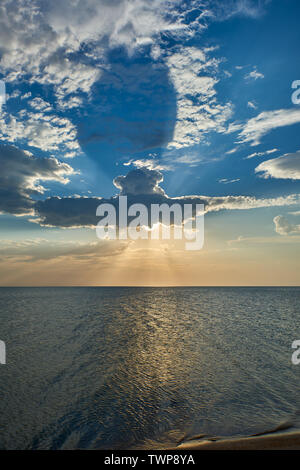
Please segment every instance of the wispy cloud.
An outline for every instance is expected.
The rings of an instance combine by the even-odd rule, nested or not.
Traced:
[[[0,257],[1,261],[26,262],[35,262],[51,260],[56,260],[60,258],[66,258],[69,260],[82,260],[97,261],[112,257],[121,254],[130,242],[117,241],[109,244],[105,241],[89,242],[78,241],[58,240],[54,240],[40,239],[30,239],[22,241],[8,240],[0,240]]]
[[[256,110],[257,109],[257,105],[252,101],[248,101],[247,105],[248,107],[248,108]]]
[[[237,123],[232,123],[229,127],[226,133],[239,132],[239,138],[241,143],[249,142],[252,146],[260,144],[262,137],[269,133],[271,131],[278,128],[292,125],[300,122],[300,109],[290,108],[292,109],[282,109],[271,111],[264,111],[255,117],[250,119],[245,124]]]
[[[286,154],[274,159],[264,161],[256,167],[255,172],[258,173],[262,173],[261,177],[268,178],[289,179],[296,180],[300,180],[300,151],[297,152]]]
[[[251,159],[257,157],[261,157],[267,155],[272,154],[278,151],[277,147],[272,149],[260,152],[255,152],[251,154],[246,157],[243,158],[245,159]]]
[[[136,160],[132,159],[127,162],[123,163],[124,166],[129,166],[131,165],[137,168],[146,168],[151,170],[166,171],[171,170],[172,167],[170,165],[166,165],[162,163],[161,163],[155,159],[138,159]]]
[[[219,179],[218,182],[221,183],[225,184],[229,184],[237,182],[241,181],[240,180],[240,178],[232,179],[222,178],[224,179]]]
[[[260,72],[258,72],[256,66],[252,71],[248,73],[244,76],[245,80],[253,80],[255,81],[259,79],[263,79],[265,75]]]

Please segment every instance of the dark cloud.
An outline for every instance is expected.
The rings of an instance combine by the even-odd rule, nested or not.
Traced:
[[[105,202],[105,200],[100,198],[92,198],[78,197],[80,198],[68,197],[61,198],[59,197],[52,197],[39,201],[35,203],[35,212],[38,217],[41,225],[45,225],[63,227],[79,227],[95,225],[97,224],[96,209],[101,202]]]
[[[183,207],[184,204],[192,204],[195,212],[196,204],[204,204],[206,212],[213,212],[223,210],[242,210],[266,207],[292,205],[300,202],[300,195],[296,194],[284,197],[272,198],[264,198],[258,199],[254,197],[246,196],[234,196],[212,197],[197,195],[169,198],[158,185],[163,179],[162,174],[156,170],[144,169],[130,171],[126,176],[119,176],[114,181],[115,185],[120,189],[120,195],[127,195],[127,202],[129,206],[135,203],[144,204],[148,209],[153,204],[161,204],[165,203],[170,206],[177,203]],[[36,203],[35,210],[41,224],[64,227],[96,226],[100,219],[96,215],[96,209],[100,203],[109,203],[115,206],[118,216],[119,196],[117,196],[109,199],[93,198],[65,198],[53,197]]]
[[[196,204],[204,204],[206,212],[240,209],[252,209],[262,207],[294,205],[300,202],[300,195],[296,194],[283,197],[259,199],[248,196],[234,196],[212,197],[197,195],[169,198],[159,184],[163,182],[163,176],[160,171],[146,168],[134,169],[127,174],[116,177],[113,184],[120,190],[120,195],[107,199],[96,197],[51,197],[43,200],[39,199],[46,189],[39,182],[50,180],[59,182],[64,184],[68,182],[67,176],[74,174],[74,170],[68,164],[59,162],[56,158],[37,158],[28,152],[21,150],[16,147],[1,145],[0,150],[0,162],[2,171],[0,177],[0,211],[18,215],[36,215],[35,221],[43,225],[62,227],[79,227],[96,226],[100,219],[96,215],[97,207],[102,203],[109,203],[115,206],[118,216],[119,196],[127,196],[128,207],[134,203],[143,204],[149,209],[152,204],[179,204],[183,207],[185,203],[193,206],[193,214],[195,214]]]
[[[114,179],[114,185],[119,189],[121,195],[137,195],[158,194],[163,195],[165,194],[163,189],[159,187],[159,183],[163,181],[163,177],[162,173],[157,170],[152,170],[145,168],[130,171],[126,176],[119,176]]]
[[[19,215],[32,213],[34,204],[33,197],[38,196],[44,193],[45,189],[40,183],[40,181],[52,180],[64,183],[68,182],[66,176],[74,173],[73,169],[67,164],[59,162],[56,158],[37,158],[28,152],[21,150],[14,146],[4,145],[0,145],[0,164],[1,168],[0,179],[0,211]]]

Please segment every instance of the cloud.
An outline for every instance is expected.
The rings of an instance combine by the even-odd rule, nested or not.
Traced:
[[[256,66],[253,70],[244,76],[245,80],[252,80],[263,79],[264,77],[265,76],[261,73],[257,71]],[[253,108],[253,105],[252,106]],[[255,109],[255,106],[254,107]]]
[[[177,118],[173,138],[169,144],[169,148],[180,148],[197,144],[203,139],[205,134],[210,131],[224,132],[224,124],[232,114],[232,107],[231,103],[221,104],[217,102],[215,86],[218,83],[217,74],[219,62],[215,59],[208,56],[212,49],[200,49],[193,47],[185,47],[170,55],[167,60],[170,76],[177,94]]]
[[[108,202],[118,208],[118,195],[106,200],[100,197],[82,197],[78,196],[68,197],[52,197],[42,200],[34,200],[46,191],[45,187],[41,185],[40,181],[55,181],[65,184],[69,181],[68,177],[76,173],[69,164],[59,162],[56,158],[36,158],[30,153],[13,146],[3,145],[0,148],[0,160],[2,171],[0,179],[0,192],[1,198],[0,211],[20,215],[32,214],[36,218],[31,220],[44,225],[63,227],[92,227],[97,224],[96,209],[100,203]],[[274,198],[256,198],[252,196],[226,196],[218,197],[195,195],[169,198],[160,186],[163,180],[163,174],[156,169],[150,169],[146,167],[141,167],[131,171],[126,175],[120,175],[114,179],[114,184],[120,191],[119,195],[128,195],[128,204],[141,203],[149,207],[153,203],[160,204],[164,203],[171,204],[177,203],[181,205],[192,204],[195,209],[195,204],[205,204],[205,212],[214,212],[222,210],[245,210],[263,207],[284,206],[298,204],[300,199],[298,194]],[[223,183],[235,182],[235,180],[222,180]]]
[[[214,3],[215,14],[221,19],[228,19],[234,16],[244,16],[252,18],[258,18],[264,14],[266,10],[266,6],[270,3],[271,0],[226,0],[226,2],[223,0],[215,0]]]
[[[163,189],[159,187],[159,183],[163,181],[162,173],[156,170],[150,170],[146,168],[141,168],[139,169],[130,171],[126,176],[119,176],[115,178],[113,182],[116,187],[120,190],[120,195],[141,195],[139,194],[148,195],[155,194],[163,195],[165,194]]]
[[[218,180],[219,183],[228,184],[238,182],[240,181],[240,178],[233,179],[221,178],[223,179]]]
[[[184,29],[185,25],[181,23],[177,10],[179,2],[175,0],[171,6],[167,0],[154,0],[150,3],[144,0],[132,0],[129,2],[125,0],[115,0],[111,1],[103,0],[75,0],[75,2],[68,1],[52,0],[46,12],[46,18],[53,29],[62,34],[66,32],[66,23],[69,29],[81,42],[92,41],[99,41],[105,39],[111,47],[120,46],[126,46],[129,51],[143,44],[152,43],[155,36],[163,32],[173,31],[179,29]]]
[[[238,151],[238,147],[235,147],[225,152],[226,155],[230,155],[236,153]]]
[[[229,246],[231,246],[245,244],[250,245],[265,244],[269,246],[273,244],[289,244],[294,243],[299,244],[300,238],[299,236],[295,236],[285,237],[263,236],[249,237],[239,236],[235,239],[226,241]]]
[[[300,200],[300,194],[291,194],[291,195],[272,198],[257,198],[253,196],[233,196],[211,197],[204,197],[204,201],[208,204],[207,211],[208,212],[223,210],[245,210],[261,208],[268,207],[275,207],[284,206],[295,205],[299,204]]]
[[[259,144],[263,136],[275,129],[299,123],[300,121],[300,109],[293,109],[283,109],[271,111],[264,111],[257,116],[249,120],[244,124],[233,123],[228,127],[227,133],[242,131],[239,133],[240,143],[250,142],[253,146]]]
[[[299,152],[286,154],[277,158],[269,160],[263,162],[255,168],[255,173],[262,173],[262,178],[270,178],[285,179],[300,180],[300,150]]]
[[[2,0],[0,8],[0,47],[1,55],[0,70],[9,82],[22,78],[29,77],[31,82],[35,82],[54,85],[58,95],[67,94],[79,90],[89,92],[92,86],[99,78],[108,50],[114,47],[125,47],[130,53],[146,44],[152,44],[162,32],[174,33],[187,29],[184,18],[179,9],[179,1],[169,2],[165,0],[154,0],[150,3],[146,0],[115,0],[111,1],[103,0],[53,0],[49,2],[38,0],[31,2],[24,0]]]
[[[22,110],[15,115],[4,113],[0,116],[0,139],[10,143],[23,142],[25,139],[28,146],[35,147],[45,151],[56,151],[65,152],[76,151],[76,155],[80,153],[81,149],[77,139],[77,132],[76,128],[69,119],[59,117],[52,113],[49,113],[50,107],[45,108],[46,104],[42,99],[37,98],[31,102],[36,109],[34,113],[26,110]]]
[[[56,260],[59,258],[68,258],[68,260],[100,260],[121,254],[130,242],[125,242],[117,241],[109,245],[104,241],[88,242],[57,240],[53,241],[44,239],[30,239],[22,241],[0,240],[0,261],[23,262],[34,262],[52,260]]]
[[[134,160],[132,159],[127,162],[123,163],[124,166],[128,166],[132,165],[139,169],[144,168],[146,168],[150,170],[154,170],[163,171],[171,170],[171,166],[169,165],[162,164],[158,161],[154,159],[142,159]]]
[[[252,109],[257,109],[257,105],[253,102],[252,101],[248,101],[247,106]]]
[[[165,203],[169,205],[176,203],[182,206],[190,203],[195,211],[196,204],[204,204],[206,213],[224,210],[246,210],[267,207],[286,206],[295,205],[300,203],[300,194],[294,194],[282,197],[270,198],[257,198],[253,196],[224,196],[218,197],[195,195],[169,198],[164,191],[159,185],[163,180],[163,176],[158,170],[143,169],[133,170],[126,175],[115,178],[114,183],[120,190],[120,195],[128,195],[128,206],[135,203],[140,203],[149,208],[151,204],[161,204]],[[51,197],[42,201],[38,201],[35,205],[35,213],[38,218],[36,221],[42,225],[46,225],[64,227],[95,227],[100,220],[96,217],[96,209],[100,203],[110,203],[118,210],[119,198],[116,196],[108,199],[80,197],[74,198],[69,197],[65,198]]]
[[[300,211],[293,211],[288,213],[291,215],[296,216],[300,215]]]
[[[63,184],[69,183],[68,177],[76,172],[67,164],[59,162],[56,158],[36,158],[30,153],[19,149],[13,146],[0,145],[0,163],[1,167],[0,180],[0,211],[10,213],[17,215],[32,214],[34,205],[33,197],[42,195],[46,190],[40,183],[40,181],[56,181]]]
[[[95,216],[97,207],[100,203],[109,202],[104,199],[95,197],[60,197],[56,196],[54,197],[50,197],[44,200],[37,201],[34,206],[35,214],[38,218],[31,220],[46,226],[67,227],[71,228],[78,227],[91,227],[96,225],[98,221]]]
[[[243,158],[246,159],[251,159],[255,157],[260,157],[262,156],[271,154],[276,152],[279,150],[276,148],[274,148],[269,150],[261,152],[255,152],[251,154],[246,157]]]
[[[51,87],[60,110],[82,107],[84,99],[90,99],[95,87],[103,80],[119,80],[116,68],[112,70],[109,54],[115,48],[124,48],[130,56],[148,47],[148,57],[155,65],[162,64],[166,67],[165,81],[168,73],[177,92],[177,121],[175,130],[158,126],[158,122],[143,123],[141,119],[116,122],[104,115],[103,123],[93,135],[100,140],[104,133],[110,140],[115,141],[113,129],[117,128],[119,140],[132,142],[137,150],[170,144],[170,148],[180,148],[199,143],[209,131],[224,132],[224,125],[232,113],[232,106],[230,102],[222,103],[218,102],[215,89],[219,62],[209,56],[213,48],[175,47],[166,52],[162,45],[162,34],[179,39],[190,38],[207,27],[208,21],[224,19],[236,14],[255,15],[261,8],[261,2],[235,0],[228,3],[225,10],[221,3],[208,0],[193,0],[183,8],[181,0],[154,0],[150,2],[146,0],[53,0],[49,3],[42,0],[2,0],[0,8],[0,72],[13,87],[21,80],[31,86],[36,83]],[[53,121],[44,118],[44,114],[51,111],[40,102],[32,100],[30,104],[38,114],[27,116],[6,116],[6,120],[1,122],[3,140],[10,142],[27,139],[30,145],[49,151],[57,149],[71,153],[80,150],[71,122],[65,122],[66,131],[60,131]],[[24,126],[19,121],[19,117],[28,120]],[[156,83],[155,73],[149,82]],[[139,76],[144,75],[140,63]],[[136,102],[143,100],[143,96],[138,96]],[[143,137],[136,143],[138,133]],[[134,70],[134,84],[137,75]],[[135,133],[133,127],[140,128]],[[122,76],[127,75],[120,71]]]
[[[293,224],[289,223],[287,219],[283,216],[281,215],[277,215],[279,216],[274,217],[273,221],[275,225],[275,230],[277,234],[283,235],[296,234],[300,234],[300,225]]]
[[[42,0],[2,0],[0,7],[0,72],[12,86],[16,86],[21,80],[29,85],[39,84],[51,87],[61,111],[81,107],[84,99],[90,99],[95,86],[103,79],[118,80],[116,70],[111,71],[110,53],[115,48],[124,49],[130,55],[147,49],[148,58],[157,65],[162,62],[166,66],[177,93],[177,122],[173,138],[171,131],[150,126],[152,132],[147,133],[148,122],[144,124],[139,120],[131,125],[140,126],[145,148],[167,144],[174,149],[199,143],[209,131],[223,132],[225,123],[232,113],[232,106],[230,102],[221,103],[217,100],[215,87],[218,82],[217,74],[219,62],[210,56],[211,48],[179,47],[170,48],[167,54],[162,45],[162,34],[177,40],[189,39],[207,27],[209,21],[225,19],[237,14],[254,17],[260,14],[266,2],[247,0],[233,0],[225,3],[220,1],[192,0],[186,4],[179,0],[129,0],[53,0],[49,3]],[[62,143],[72,152],[80,149],[70,122],[66,123],[66,131],[61,133],[52,121],[44,119],[44,114],[50,110],[34,100],[30,104],[40,115],[29,115],[25,126],[18,122],[18,116],[8,117],[0,124],[4,129],[1,138],[9,142],[15,142],[22,137],[29,140],[29,144],[51,152]],[[97,131],[100,137],[106,132],[111,140],[115,140],[111,129],[117,127],[123,140],[135,141],[136,136],[127,122],[115,123],[106,119],[108,127]],[[137,74],[133,73],[135,82]],[[140,69],[139,76],[144,74]]]

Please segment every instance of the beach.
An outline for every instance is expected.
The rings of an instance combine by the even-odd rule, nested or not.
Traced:
[[[225,450],[247,451],[252,450],[300,450],[300,431],[295,432],[282,433],[274,434],[269,434],[262,436],[256,436],[226,439],[197,439],[185,442],[184,442],[172,450],[208,450],[212,451]]]

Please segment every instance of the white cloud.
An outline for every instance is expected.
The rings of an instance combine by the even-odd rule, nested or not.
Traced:
[[[239,136],[241,143],[250,142],[252,146],[260,144],[261,138],[271,131],[278,128],[300,123],[300,109],[292,108],[290,109],[282,109],[271,111],[264,111],[255,117],[248,120],[245,124],[235,123],[231,124],[226,132],[227,133],[240,131]]]
[[[76,93],[80,91],[88,94],[93,85],[101,76],[101,71],[96,66],[92,66],[72,61],[68,58],[59,56],[50,59],[50,63],[45,66],[40,74],[35,76],[35,80],[43,84],[51,84],[55,86],[56,93],[59,99],[61,100],[71,93]]]
[[[162,164],[154,159],[142,159],[134,160],[132,159],[127,162],[123,163],[124,166],[128,166],[132,165],[136,167],[137,168],[146,168],[150,170],[166,171],[171,169],[170,165],[166,165]]]
[[[51,109],[50,107],[44,109],[39,112],[31,112],[23,110],[15,116],[11,114],[5,113],[0,116],[0,138],[11,143],[22,142],[25,138],[27,145],[46,151],[74,152],[79,153],[81,150],[77,138],[77,131],[75,126],[66,118],[62,118],[58,117],[54,114],[47,114]],[[43,107],[43,104],[39,101],[34,101],[33,106]]]
[[[258,18],[264,14],[265,8],[270,1],[271,0],[225,0],[227,1],[213,2],[217,4],[216,5],[217,14],[222,17],[226,18],[230,18],[234,16],[244,16],[252,18]]]
[[[234,147],[236,148],[233,148],[225,152],[225,154],[231,155],[232,154],[236,153],[238,151],[238,147]]]
[[[293,212],[289,212],[289,214],[295,216],[299,216],[300,215],[300,211],[291,211]]]
[[[281,215],[277,215],[279,216],[274,217],[273,221],[275,225],[275,230],[277,234],[283,235],[296,234],[300,234],[300,225],[292,224],[283,216]]]
[[[238,182],[240,181],[240,178],[232,179],[223,178],[219,180],[218,181],[218,182],[224,184],[228,184]]]
[[[204,199],[206,199],[207,207],[207,212],[223,210],[245,210],[261,208],[268,207],[276,207],[285,206],[296,205],[300,203],[300,194],[293,194],[286,196],[282,196],[274,198],[257,198],[253,196],[231,196],[211,197],[207,197],[203,196]]]
[[[154,0],[150,2],[143,0],[116,0],[112,1],[102,0],[54,0],[47,2],[41,0],[30,2],[25,0],[2,0],[0,8],[0,48],[1,54],[0,71],[6,78],[7,83],[21,77],[29,79],[31,83],[36,82],[54,85],[60,96],[80,90],[88,92],[99,77],[105,60],[106,53],[110,47],[123,46],[130,52],[148,43],[152,43],[161,32],[174,32],[187,29],[176,7],[180,3],[176,0],[171,4],[166,0]],[[89,48],[85,47],[86,52],[81,48],[82,44],[93,46]]]
[[[52,111],[52,109],[51,105],[40,97],[37,97],[28,102],[29,105],[36,110],[39,111],[47,112]]]
[[[253,69],[253,70],[244,76],[245,80],[250,80],[252,79],[256,81],[258,79],[263,79],[264,77],[264,75],[262,73],[258,72],[256,68]]]
[[[126,46],[130,51],[141,44],[150,43],[153,41],[153,37],[161,32],[165,32],[185,28],[184,24],[180,24],[180,19],[176,13],[176,7],[179,2],[175,0],[172,6],[167,0],[154,0],[150,2],[143,0],[131,0],[130,2],[123,0],[116,0],[108,2],[107,0],[80,0],[68,1],[52,0],[48,8],[46,16],[49,23],[53,29],[61,34],[65,34],[67,28],[78,38],[80,42],[87,41],[95,41],[107,37],[111,46]]]
[[[219,63],[216,59],[208,57],[210,50],[205,49],[201,50],[194,47],[186,47],[169,56],[167,61],[171,79],[173,82],[177,95],[177,119],[174,133],[173,140],[169,145],[170,148],[180,148],[197,144],[201,141],[206,133],[212,130],[220,132],[224,130],[224,124],[232,114],[232,107],[231,103],[221,104],[217,102],[215,86],[218,82],[216,76]]]
[[[278,151],[277,147],[269,150],[261,152],[255,152],[251,154],[246,157],[243,158],[245,159],[251,159],[256,157],[260,157],[274,153]]]
[[[277,158],[265,161],[256,167],[255,172],[258,173],[262,173],[262,177],[267,178],[289,179],[296,180],[300,180],[300,150],[299,152],[286,154]]]
[[[207,26],[208,19],[224,19],[236,14],[255,16],[260,9],[254,2],[235,0],[225,7],[215,6],[209,1],[193,0],[182,10],[182,2],[178,0],[154,0],[150,2],[146,0],[52,0],[48,2],[41,0],[2,0],[0,8],[0,72],[8,83],[20,79],[25,80],[30,84],[38,83],[53,86],[58,104],[62,110],[82,106],[82,93],[91,94],[92,87],[100,78],[104,70],[109,70],[108,52],[113,46],[125,47],[130,54],[146,45],[151,45],[153,61],[162,58],[161,33],[167,33],[178,38],[190,38],[195,31],[199,31]],[[177,119],[173,140],[169,147],[179,148],[199,143],[209,131],[225,132],[224,125],[232,113],[232,105],[228,103],[218,103],[214,86],[219,82],[217,78],[218,60],[208,57],[213,48],[199,49],[186,46],[167,58],[167,65],[178,96]],[[48,125],[39,123],[38,133],[52,133]],[[189,19],[189,13],[193,12],[194,20]],[[31,142],[40,142],[40,139],[31,139]]]
[[[257,105],[253,102],[252,101],[248,101],[247,106],[252,109],[257,109]]]

